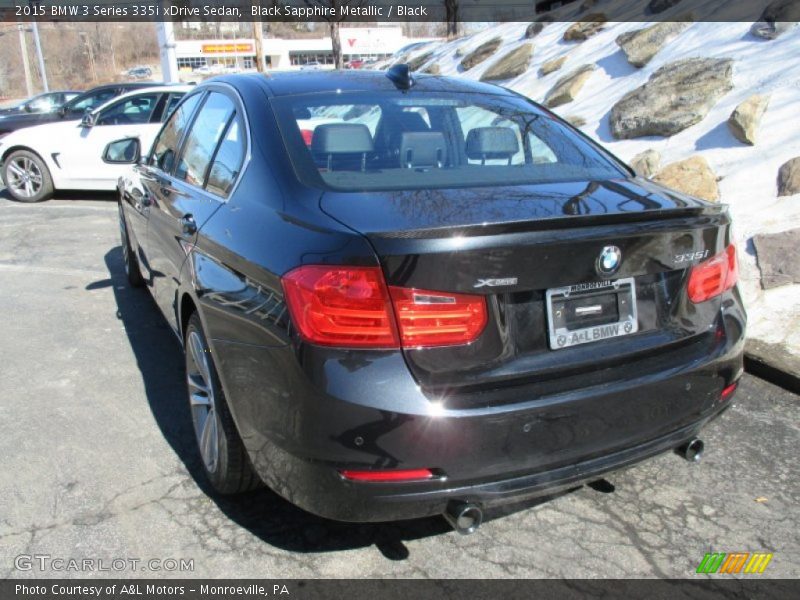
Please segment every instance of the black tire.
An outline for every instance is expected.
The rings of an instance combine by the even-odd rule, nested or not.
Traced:
[[[236,494],[257,488],[262,485],[251,464],[226,402],[199,315],[195,311],[189,319],[185,334],[185,346],[187,385],[187,396],[201,464],[209,481],[217,492],[224,494]],[[198,420],[195,416],[195,407],[198,403],[192,400],[200,388],[192,384],[192,375],[197,369],[191,345],[193,340],[202,344],[202,353],[207,361],[210,388],[213,394],[212,403],[217,420],[214,431],[218,445],[216,460],[210,465],[201,446],[202,433],[198,429]]]
[[[54,189],[50,172],[43,160],[36,154],[28,150],[16,150],[7,156],[3,164],[3,180],[9,193],[13,199],[20,202],[33,203],[43,201],[52,197]]]
[[[118,202],[119,222],[121,244],[123,252],[124,267],[128,281],[132,287],[142,287],[145,283],[140,270],[137,256],[131,245],[128,233],[127,224],[125,220],[122,204]]]

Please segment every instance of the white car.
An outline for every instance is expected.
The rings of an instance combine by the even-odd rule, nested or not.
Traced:
[[[26,202],[37,202],[49,198],[54,191],[64,189],[114,191],[120,176],[127,170],[125,164],[119,164],[120,157],[106,156],[106,148],[110,142],[124,138],[139,138],[141,148],[149,149],[163,122],[191,86],[172,85],[144,88],[117,97],[89,112],[79,121],[60,121],[22,129],[0,138],[0,172],[8,191],[15,200]]]

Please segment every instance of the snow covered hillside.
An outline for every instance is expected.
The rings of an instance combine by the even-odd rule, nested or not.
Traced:
[[[749,32],[753,23],[690,23],[673,34],[641,69],[632,65],[616,40],[622,34],[642,29],[655,23],[598,23],[595,32],[590,26],[584,40],[578,31],[577,41],[565,41],[565,34],[575,23],[547,23],[530,38],[529,23],[508,23],[494,26],[469,37],[417,49],[405,58],[418,71],[477,79],[488,74],[497,82],[542,103],[557,83],[573,72],[582,80],[557,102],[549,96],[552,108],[628,163],[640,152],[653,149],[660,154],[660,167],[698,155],[706,160],[717,180],[719,200],[731,206],[740,255],[742,284],[750,316],[750,336],[771,343],[782,343],[800,355],[800,285],[794,283],[763,290],[752,237],[756,235],[780,232],[800,228],[800,194],[778,196],[778,171],[787,161],[800,156],[800,27],[790,27],[775,39],[764,39]],[[703,119],[670,136],[651,136],[620,140],[614,137],[610,124],[612,107],[625,95],[646,83],[661,67],[690,58],[732,59],[732,85],[723,89]],[[755,95],[768,96],[768,107],[757,124],[755,144],[751,146],[736,139],[727,122],[738,105]],[[506,58],[512,68],[516,62],[518,75],[498,81],[495,73],[504,71],[499,63]],[[483,58],[466,70],[461,62],[483,44]],[[540,68],[544,66],[557,69],[543,76]]]

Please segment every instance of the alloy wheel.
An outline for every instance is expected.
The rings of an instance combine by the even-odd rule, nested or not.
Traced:
[[[16,195],[26,198],[31,198],[37,195],[43,186],[43,178],[41,170],[37,164],[30,158],[26,156],[20,156],[15,158],[9,163],[7,171],[8,181],[8,186]]]
[[[201,337],[197,331],[190,331],[187,337],[187,377],[190,405],[198,447],[207,470],[212,473],[216,471],[219,454],[219,433],[220,429],[219,418],[216,407],[207,351]]]

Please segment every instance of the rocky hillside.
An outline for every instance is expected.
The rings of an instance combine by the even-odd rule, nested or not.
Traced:
[[[583,23],[510,23],[491,27],[471,37],[424,47],[404,58],[418,71],[490,81],[513,89],[551,108],[634,167],[642,176],[731,207],[742,266],[742,282],[751,319],[750,336],[763,342],[780,344],[800,355],[800,71],[800,28],[784,22],[777,27],[750,23],[610,23],[599,12]]]

